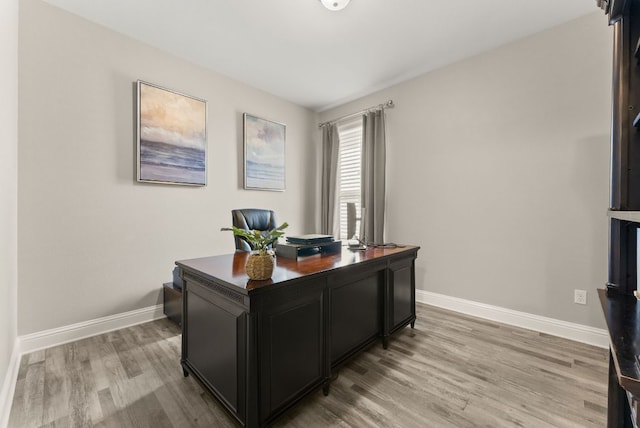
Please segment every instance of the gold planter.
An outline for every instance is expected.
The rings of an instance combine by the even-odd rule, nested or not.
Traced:
[[[249,278],[253,280],[265,280],[271,278],[274,267],[274,258],[271,254],[261,255],[258,253],[253,253],[248,257],[245,269]]]

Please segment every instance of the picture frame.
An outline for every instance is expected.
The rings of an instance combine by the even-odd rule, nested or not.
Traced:
[[[285,159],[286,125],[249,114],[244,112],[243,116],[244,130],[244,188],[250,190],[285,191]]]
[[[207,101],[152,84],[138,79],[137,84],[137,182],[199,186],[207,186]]]

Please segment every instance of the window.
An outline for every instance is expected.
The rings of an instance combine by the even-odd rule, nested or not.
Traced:
[[[361,175],[362,131],[362,117],[358,116],[357,118],[345,121],[338,125],[338,133],[340,142],[339,146],[338,171],[339,169],[338,186],[339,217],[340,231],[340,239],[350,239],[354,236],[347,236],[348,224],[347,203],[355,203],[356,224],[354,228],[356,235],[360,227],[361,203]]]

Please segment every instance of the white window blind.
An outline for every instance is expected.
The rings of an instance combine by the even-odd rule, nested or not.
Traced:
[[[351,202],[355,203],[356,211],[356,218],[360,219],[361,187],[361,163],[362,141],[362,117],[358,117],[338,124],[338,133],[340,142],[339,159],[339,180],[338,189],[340,233],[340,239],[351,239],[353,236],[347,236],[347,203]],[[359,221],[357,221],[355,227],[356,234],[359,229]]]

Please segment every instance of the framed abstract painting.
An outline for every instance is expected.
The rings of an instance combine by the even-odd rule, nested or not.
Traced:
[[[283,124],[259,118],[250,114],[244,113],[243,117],[244,123],[244,189],[280,191],[285,191],[285,148],[286,126]]]
[[[137,85],[137,180],[143,182],[203,186],[207,183],[206,157],[207,153],[207,132],[206,128],[207,110],[207,101],[183,94],[138,80]]]

